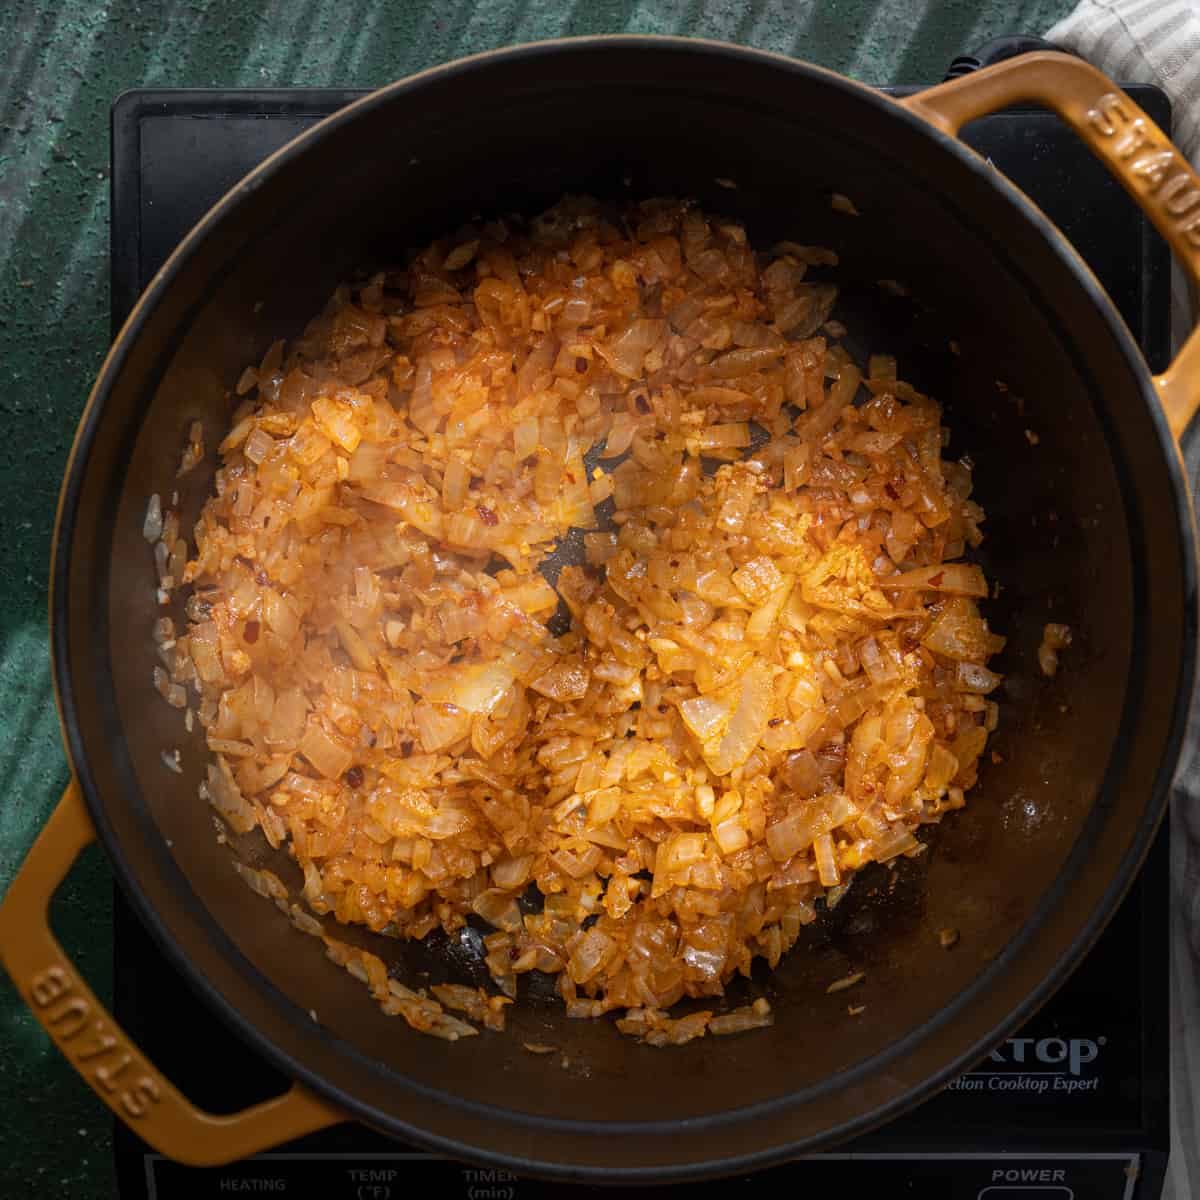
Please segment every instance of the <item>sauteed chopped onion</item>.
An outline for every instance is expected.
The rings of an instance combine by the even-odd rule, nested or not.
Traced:
[[[758,255],[739,226],[675,201],[650,201],[618,214],[570,197],[529,223],[480,223],[426,248],[407,267],[343,287],[290,348],[277,344],[236,383],[239,401],[186,567],[176,519],[153,498],[143,532],[160,546],[173,518],[160,587],[189,593],[186,628],[155,634],[165,666],[155,686],[178,707],[190,688],[213,756],[204,791],[235,832],[258,828],[300,864],[306,883],[292,919],[413,1028],[452,1040],[476,1031],[446,1009],[496,1029],[524,973],[550,973],[572,1017],[624,1010],[620,1029],[656,1046],[770,1024],[768,1004],[667,1016],[683,997],[716,998],[759,957],[773,967],[863,865],[922,854],[921,828],[963,804],[995,717],[990,659],[1003,645],[978,610],[989,589],[980,567],[956,559],[982,540],[968,467],[944,461],[940,407],[902,380],[887,354],[860,365],[817,331],[834,331],[833,253],[789,242]],[[383,959],[333,939],[312,914],[411,939],[482,921],[486,961],[500,997],[452,984],[414,993],[389,977]],[[538,573],[572,531],[583,531],[581,564]]]

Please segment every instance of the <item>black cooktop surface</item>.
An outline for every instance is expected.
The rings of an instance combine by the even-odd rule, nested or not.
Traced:
[[[1168,871],[1164,828],[1138,881],[1084,964],[1025,1029],[939,1095],[898,1120],[829,1154],[808,1158],[735,1180],[687,1185],[689,1192],[837,1186],[843,1193],[985,1198],[989,1200],[1158,1197],[1168,1141],[1167,950]],[[112,297],[114,331],[173,247],[212,203],[265,156],[360,93],[336,91],[147,91],[128,92],[113,106]],[[1120,188],[1069,131],[1048,113],[1022,108],[969,125],[965,139],[1028,193],[1063,230],[1109,290],[1155,371],[1166,367],[1169,345],[1169,259],[1164,246]],[[427,1155],[350,1123],[229,1167],[199,1170],[164,1161],[119,1124],[115,1139],[120,1196],[173,1200],[255,1194],[387,1200],[418,1188],[437,1196],[495,1200],[601,1190],[534,1181]],[[197,1103],[227,1113],[283,1091],[287,1083],[207,1011],[165,961],[118,893],[114,916],[116,1016],[155,1063]],[[1170,127],[1169,104],[1156,88],[1129,89],[1160,126]]]

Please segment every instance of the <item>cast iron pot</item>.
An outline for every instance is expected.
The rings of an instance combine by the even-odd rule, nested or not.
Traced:
[[[1134,877],[1162,814],[1192,686],[1196,629],[1192,512],[1175,441],[1199,400],[1200,340],[1193,336],[1168,374],[1154,380],[1111,302],[1069,245],[1026,198],[953,136],[963,121],[1023,99],[1054,107],[1120,176],[1194,276],[1200,243],[1200,186],[1157,128],[1092,67],[1053,53],[1013,60],[899,103],[815,66],[732,46],[635,36],[545,43],[460,61],[385,88],[324,121],[255,170],[207,215],[153,280],[110,353],[83,416],[62,491],[53,564],[53,654],[60,712],[75,777],[0,912],[2,957],[37,1016],[102,1099],[163,1153],[192,1162],[226,1162],[338,1120],[357,1119],[402,1139],[526,1172],[603,1180],[680,1179],[752,1168],[862,1132],[914,1104],[977,1060],[1050,996],[1095,939]],[[898,353],[906,374],[944,401],[957,452],[970,452],[988,518],[984,567],[1004,588],[987,613],[1009,640],[1001,729],[966,811],[949,816],[891,893],[863,879],[766,983],[778,1019],[770,1030],[660,1052],[621,1038],[608,1022],[569,1022],[555,1003],[518,1003],[507,1031],[450,1045],[412,1033],[237,879],[196,794],[205,750],[150,687],[155,597],[142,520],[148,496],[180,489],[186,519],[194,518],[212,481],[213,460],[177,483],[174,470],[191,421],[201,419],[211,448],[227,426],[233,382],[276,336],[292,335],[356,266],[389,261],[477,213],[534,212],[569,190],[614,197],[683,194],[744,219],[757,245],[785,236],[839,250],[840,317],[866,350]],[[122,1036],[66,959],[45,925],[45,903],[81,846],[98,835],[132,904],[169,959],[250,1047],[298,1081],[285,1096],[228,1117],[199,1112]],[[447,947],[385,945],[400,977],[416,984],[459,970]],[[1076,639],[1053,683],[1038,676],[1035,653],[1046,620],[1067,621]],[[851,969],[865,969],[854,1014],[825,986]],[[899,302],[876,286],[882,278],[907,283],[913,298]],[[525,1052],[526,1041],[553,1043],[570,1063]],[[183,748],[183,776],[164,770],[163,749]],[[275,863],[261,845],[236,848],[254,863]],[[858,217],[831,206],[832,191],[852,197]],[[952,953],[937,944],[944,928],[961,933]]]

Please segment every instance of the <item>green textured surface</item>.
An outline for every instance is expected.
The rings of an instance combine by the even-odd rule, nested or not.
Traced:
[[[910,0],[901,2],[781,0],[529,0],[525,3],[455,0],[354,6],[343,0],[271,0],[265,3],[94,3],[72,0],[42,7],[0,3],[0,388],[0,686],[4,716],[0,721],[0,887],[5,889],[68,777],[51,695],[45,611],[51,533],[58,485],[77,419],[108,342],[108,105],[119,92],[136,86],[373,86],[454,57],[516,42],[599,31],[681,34],[737,41],[802,57],[875,84],[937,80],[951,59],[999,32],[1041,32],[1072,8],[1072,0]],[[0,980],[0,1198],[113,1195],[108,1113],[72,1073],[23,1007],[6,976]],[[110,874],[102,855],[91,851],[74,870],[55,903],[55,924],[66,947],[105,998],[111,993]]]

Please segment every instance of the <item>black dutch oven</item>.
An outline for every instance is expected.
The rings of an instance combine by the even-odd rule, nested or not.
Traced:
[[[1196,628],[1192,511],[1176,441],[1200,398],[1200,340],[1193,336],[1167,375],[1153,379],[1111,301],[1064,239],[1023,195],[954,137],[962,122],[1020,100],[1044,103],[1073,125],[1137,198],[1194,277],[1200,245],[1200,186],[1160,131],[1109,81],[1079,60],[1045,53],[1015,59],[900,102],[814,66],[730,45],[616,36],[540,44],[459,61],[382,89],[322,122],[256,169],[207,215],[153,280],[113,347],[85,410],[62,488],[54,555],[52,612],[55,682],[74,779],[0,909],[2,958],[37,1016],[102,1099],[163,1153],[192,1162],[226,1162],[327,1124],[354,1118],[405,1140],[524,1172],[603,1180],[672,1180],[748,1169],[851,1137],[913,1105],[980,1058],[1049,996],[1089,948],[1133,879],[1163,812],[1192,687]],[[180,488],[185,519],[194,519],[212,481],[212,459],[177,485],[173,469],[191,421],[202,420],[210,447],[227,427],[231,385],[276,336],[292,335],[358,265],[391,260],[476,213],[533,212],[569,191],[612,197],[681,194],[745,220],[757,245],[785,236],[839,251],[840,309],[859,349],[896,353],[906,371],[944,403],[957,448],[976,458],[976,492],[988,511],[985,568],[1004,588],[987,615],[1009,639],[1000,733],[967,809],[948,818],[893,891],[858,887],[783,962],[769,983],[777,1021],[770,1030],[660,1052],[619,1037],[608,1022],[567,1021],[560,1005],[518,1003],[505,1032],[449,1045],[412,1033],[237,880],[196,791],[205,754],[152,689],[153,567],[140,531],[148,496]],[[130,901],[169,959],[250,1047],[298,1081],[285,1096],[229,1117],[201,1113],[147,1062],[102,1010],[48,931],[45,904],[81,845],[101,839]],[[1053,683],[1039,678],[1035,655],[1046,620],[1069,623],[1076,641]],[[452,978],[454,959],[426,946],[388,945],[401,979],[430,968]],[[852,968],[865,969],[854,1014],[825,984]],[[904,281],[913,303],[881,302],[880,279]],[[524,1051],[527,1040],[559,1046],[570,1066]],[[183,745],[183,777],[164,771],[162,751]],[[937,943],[942,928],[961,934],[952,954]],[[831,205],[831,192],[852,198],[857,217]],[[271,854],[252,845],[238,851],[264,865]]]

